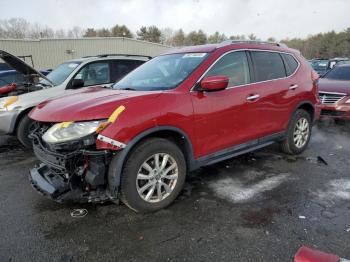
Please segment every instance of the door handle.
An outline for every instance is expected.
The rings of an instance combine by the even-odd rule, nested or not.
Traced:
[[[294,90],[299,87],[298,86],[297,84],[296,84],[294,84],[290,86],[289,89],[290,90]]]
[[[252,101],[256,100],[260,98],[260,95],[258,94],[254,94],[256,95],[251,95],[246,98],[248,101]]]

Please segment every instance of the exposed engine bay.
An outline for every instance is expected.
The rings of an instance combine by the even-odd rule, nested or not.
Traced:
[[[25,82],[19,84],[17,83],[8,83],[8,84],[4,86],[0,86],[0,97],[15,96],[31,92],[40,90],[45,89],[45,86],[39,83],[39,76],[37,75],[31,75],[27,76],[24,76]]]

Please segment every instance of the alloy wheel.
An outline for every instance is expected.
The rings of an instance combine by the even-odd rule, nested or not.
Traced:
[[[170,155],[165,153],[158,153],[153,155],[145,161],[142,164],[138,171],[136,179],[136,183],[137,191],[140,197],[147,202],[151,203],[155,203],[159,202],[163,200],[171,194],[175,187],[178,179],[178,167],[177,163],[174,158]]]
[[[310,132],[310,127],[309,123],[307,119],[303,117],[298,120],[295,126],[293,136],[294,143],[297,148],[301,148],[304,147],[308,140]]]

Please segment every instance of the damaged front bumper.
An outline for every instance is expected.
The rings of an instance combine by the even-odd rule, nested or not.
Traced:
[[[32,186],[41,194],[58,202],[65,202],[69,201],[78,202],[96,202],[100,203],[110,200],[115,200],[108,194],[107,183],[107,169],[111,154],[109,151],[103,151],[83,149],[77,149],[71,152],[61,152],[53,151],[43,144],[39,137],[33,136],[33,149],[36,157],[43,163],[38,166],[30,170],[29,178]]]

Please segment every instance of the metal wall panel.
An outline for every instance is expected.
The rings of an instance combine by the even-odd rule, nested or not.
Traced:
[[[68,60],[85,56],[101,54],[137,54],[142,55],[155,56],[170,48],[169,46],[132,39],[119,37],[108,37],[104,38],[91,38],[69,39],[51,39],[29,40],[16,40],[0,39],[0,49],[8,52],[17,56],[24,55],[32,55],[33,57],[35,69],[45,69],[54,68],[61,63]]]

